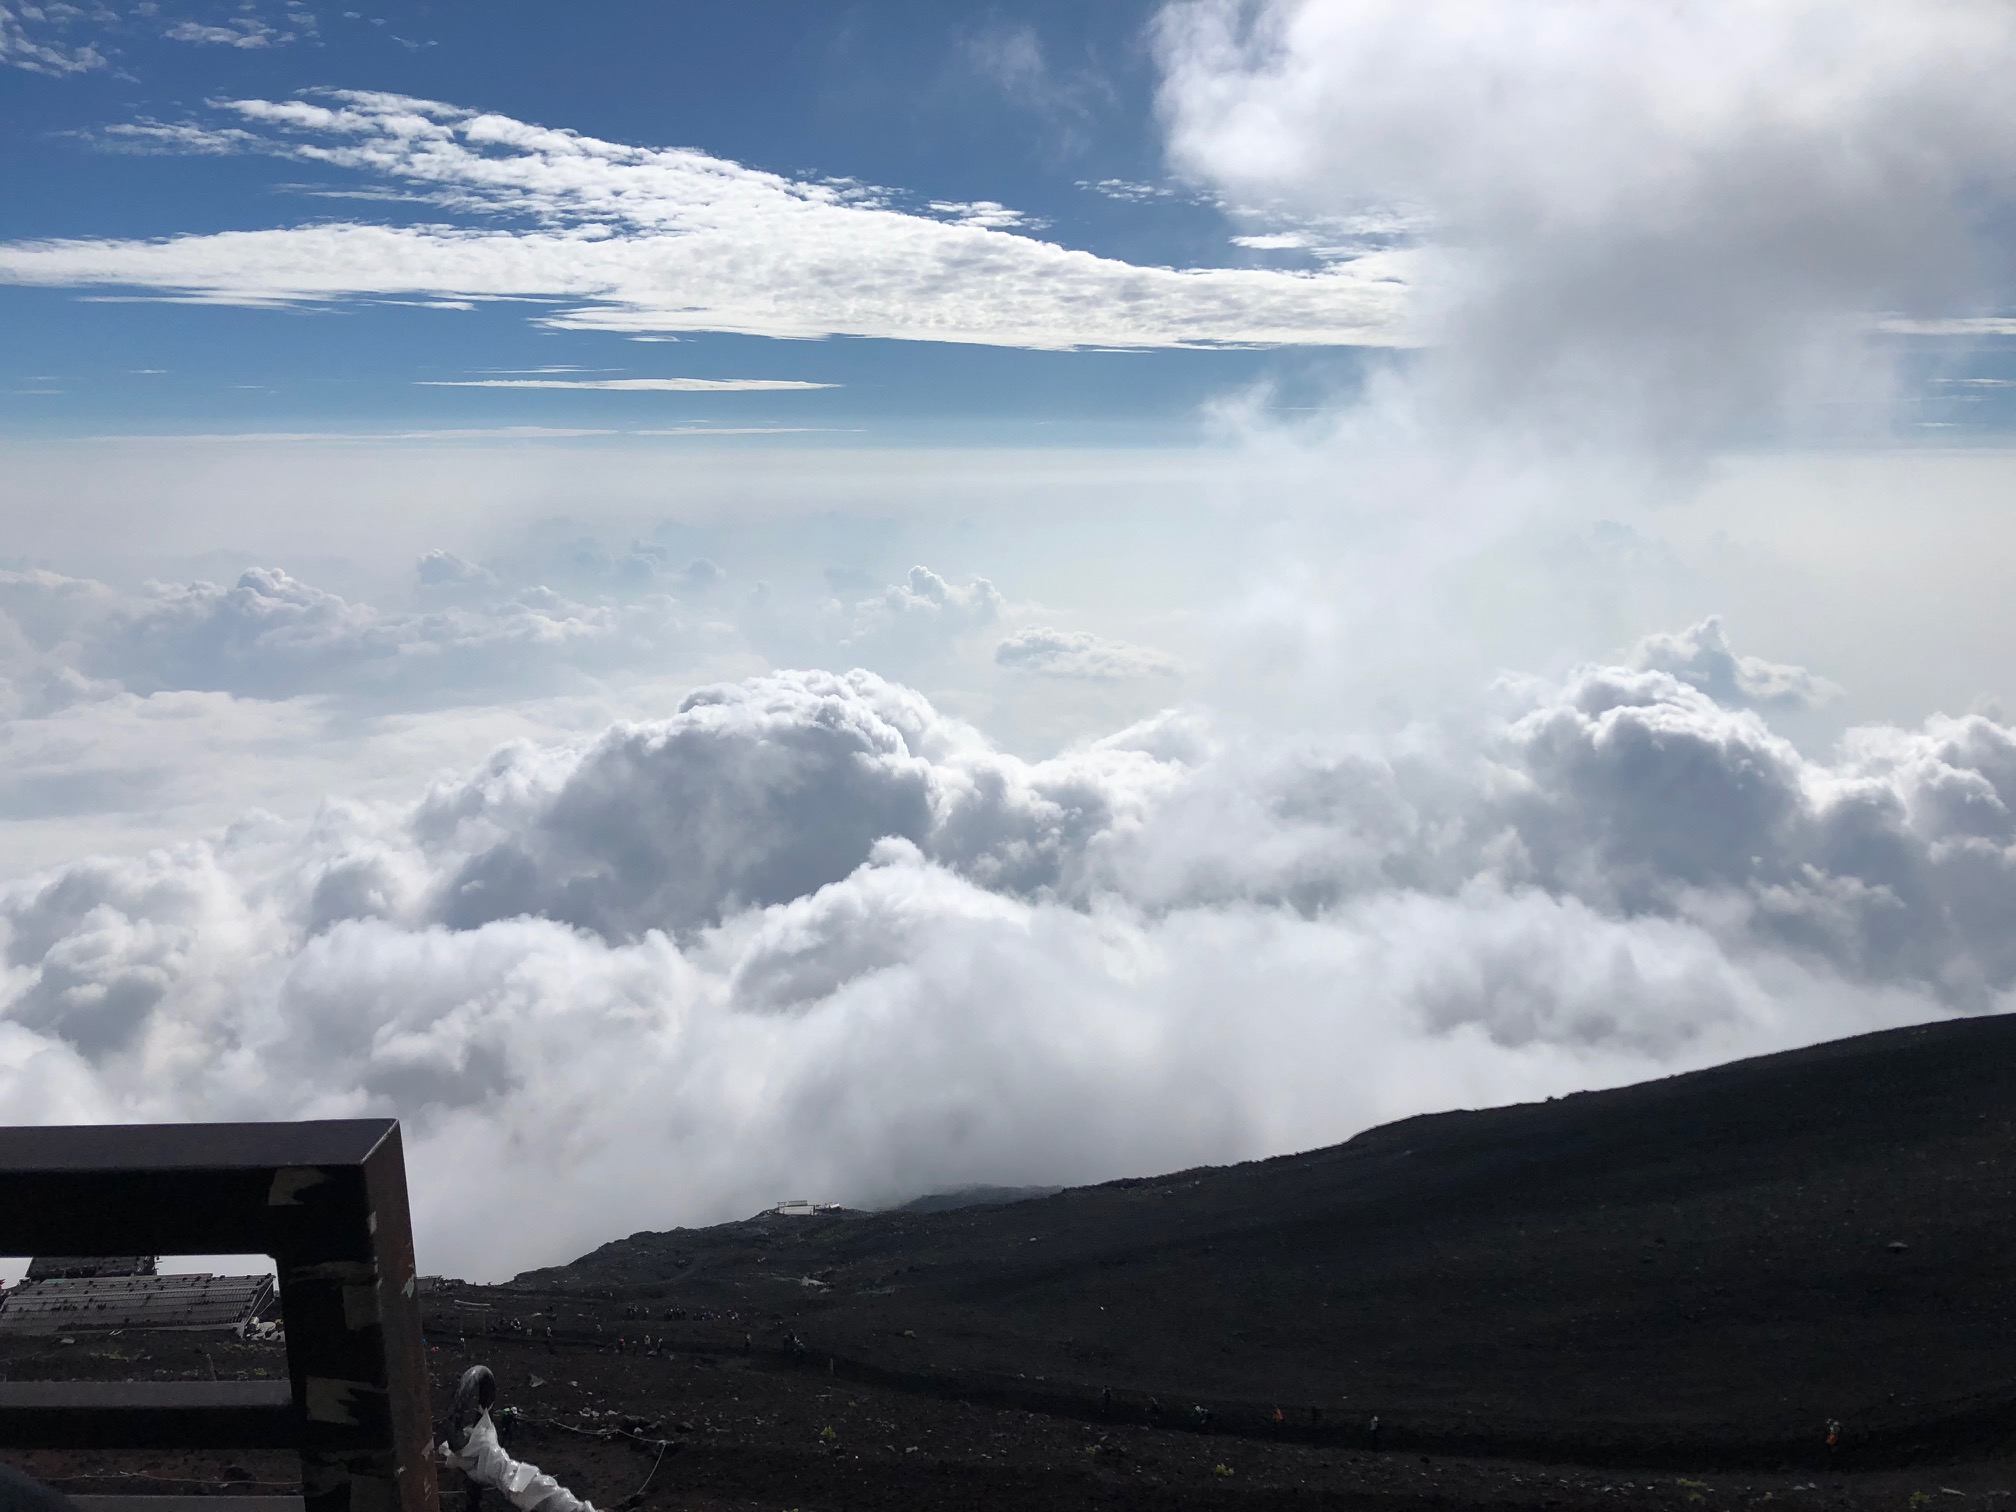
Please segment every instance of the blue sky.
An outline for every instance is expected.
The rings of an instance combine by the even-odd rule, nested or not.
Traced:
[[[416,290],[382,267],[324,287],[271,289],[221,250],[176,273],[105,255],[0,267],[8,435],[377,428],[772,429],[774,444],[1193,444],[1214,399],[1266,388],[1265,406],[1288,416],[1344,400],[1413,337],[1399,302],[1365,315],[1361,274],[1389,293],[1405,290],[1424,223],[1404,190],[1310,211],[1306,197],[1228,185],[1171,158],[1155,4],[615,6],[587,27],[558,27],[534,6],[405,7],[387,15],[257,3],[9,7],[0,131],[11,164],[0,241],[19,247],[63,238],[108,245],[346,223],[529,230],[545,214],[580,230],[596,205],[469,200],[467,173],[416,183],[409,164],[328,162],[341,133],[246,116],[234,101],[338,103],[340,92],[412,98],[627,147],[682,149],[805,186],[851,181],[896,214],[929,224],[1013,211],[990,224],[1008,252],[1031,239],[1098,256],[1106,266],[1064,309],[1005,306],[996,325],[958,341],[886,338],[893,323],[870,312],[850,325],[830,286],[802,290],[798,341],[749,334],[746,308],[613,335],[546,318],[579,302],[542,279],[519,280],[502,303],[470,302],[483,280],[437,274]],[[1916,411],[1904,430],[1997,434],[2011,418],[2004,343],[1937,338],[1893,336]],[[601,382],[676,377],[800,382],[819,389],[691,394],[441,387],[470,382]],[[1131,319],[1115,277],[1131,269],[1240,270],[1258,281],[1227,290],[1208,313],[1180,282]],[[785,229],[760,217],[720,230],[730,245],[773,246]],[[887,286],[915,267],[862,246],[858,276]],[[988,276],[968,276],[968,305],[995,298]],[[151,303],[198,291],[210,304]],[[587,278],[619,303],[637,294]]]

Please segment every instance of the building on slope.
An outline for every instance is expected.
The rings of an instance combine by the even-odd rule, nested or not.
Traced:
[[[30,1279],[0,1295],[0,1335],[43,1334],[136,1330],[229,1332],[243,1337],[277,1308],[276,1282],[272,1276],[167,1275],[126,1273]]]

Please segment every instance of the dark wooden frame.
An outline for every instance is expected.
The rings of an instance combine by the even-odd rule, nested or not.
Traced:
[[[305,1512],[435,1512],[438,1507],[424,1349],[402,1146],[396,1119],[289,1123],[0,1128],[0,1255],[264,1253],[275,1260],[284,1310],[289,1382],[0,1383],[0,1448],[212,1448],[292,1445],[300,1452]]]

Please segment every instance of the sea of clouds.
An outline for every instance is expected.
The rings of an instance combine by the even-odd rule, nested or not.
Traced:
[[[398,804],[328,801],[305,823],[258,815],[176,847],[79,861],[0,888],[0,1105],[16,1120],[326,1117],[395,1111],[405,1120],[429,1264],[492,1276],[573,1253],[630,1226],[731,1217],[798,1190],[864,1204],[964,1182],[1079,1181],[1318,1145],[1408,1111],[1559,1093],[1889,1024],[2007,1007],[2016,977],[2016,731],[1980,716],[1855,731],[1831,761],[1804,758],[1768,721],[1826,690],[1800,671],[1733,652],[1712,620],[1556,682],[1505,678],[1469,738],[1418,730],[1389,742],[1294,742],[1175,711],[1041,762],[1010,756],[915,692],[867,672],[783,672],[697,689],[673,713],[563,745],[518,743]]]
[[[791,670],[762,652],[759,602],[720,612],[720,568],[639,548],[594,570],[637,579],[619,594],[439,553],[421,561],[410,606],[383,610],[266,567],[229,581],[120,586],[40,568],[0,573],[0,653],[10,740],[101,709],[320,706],[365,715],[516,698],[725,646],[752,671],[694,680],[651,714],[509,741],[432,779],[241,819],[167,844],[55,863],[0,885],[0,1117],[13,1121],[397,1115],[404,1119],[425,1267],[487,1278],[567,1257],[628,1229],[738,1217],[785,1195],[870,1204],[964,1183],[1075,1182],[1317,1146],[1394,1116],[1617,1083],[1887,1025],[2010,1008],[2016,967],[2016,729],[1984,712],[1858,726],[1821,751],[1786,733],[1844,684],[1733,642],[1709,603],[1658,635],[1415,694],[1406,717],[1341,732],[1322,705],[1342,661],[1408,662],[1437,632],[1414,589],[1549,494],[1605,479],[1620,517],[1689,485],[1719,448],[1887,398],[1895,353],[1870,336],[1884,318],[1985,315],[2008,289],[1992,235],[2016,169],[2015,15],[1965,0],[1673,4],[1207,0],[1170,7],[1156,30],[1173,164],[1242,203],[1424,226],[1417,314],[1432,343],[1288,436],[1229,404],[1221,416],[1287,498],[1209,616],[1222,644],[1175,655],[1021,609],[987,581],[925,570],[820,607],[829,670]],[[975,645],[999,675],[1150,689],[1170,708],[1037,760],[948,710],[940,650]],[[1352,583],[1320,570],[1332,507],[1355,512]],[[36,756],[49,795],[90,762],[57,744]],[[1292,642],[1295,676],[1217,695]]]

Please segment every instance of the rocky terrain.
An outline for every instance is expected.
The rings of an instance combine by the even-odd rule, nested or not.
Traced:
[[[1328,1150],[978,1205],[761,1218],[709,1228],[637,1234],[502,1287],[439,1283],[426,1299],[440,1401],[468,1361],[491,1363],[518,1418],[516,1448],[608,1507],[648,1483],[645,1505],[713,1508],[1500,1506],[2005,1506],[2016,1468],[2016,1203],[2016,1017],[1993,1017],[1878,1034],[1611,1092],[1398,1122]],[[149,1350],[155,1371],[199,1367],[185,1338]],[[8,1366],[86,1374],[94,1344],[81,1340],[68,1359]]]
[[[1768,1465],[1798,1460],[1819,1444],[1829,1418],[1846,1424],[1839,1456],[1866,1465],[1989,1452],[2016,1428],[2016,1224],[2010,1155],[2016,1151],[2016,1019],[2000,1016],[1878,1034],[1635,1087],[1532,1105],[1413,1118],[1309,1154],[1068,1191],[1038,1200],[925,1214],[823,1215],[632,1235],[499,1294],[550,1297],[553,1305],[737,1310],[759,1350],[776,1350],[786,1333],[865,1380],[1051,1411],[1150,1422],[1204,1406],[1220,1432],[1292,1432],[1311,1441],[1361,1447],[1377,1414],[1385,1442],[1453,1452],[1540,1453],[1597,1461]]]

